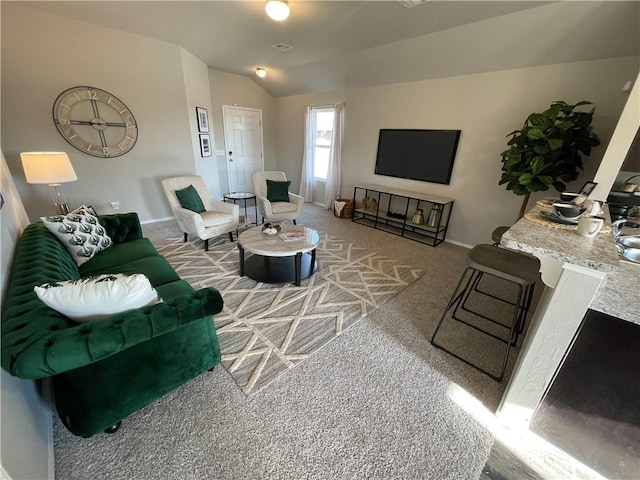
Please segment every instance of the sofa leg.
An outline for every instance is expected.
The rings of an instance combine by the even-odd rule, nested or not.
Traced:
[[[122,423],[121,421],[118,422],[105,429],[104,432],[108,434],[112,434],[118,431]]]
[[[184,234],[184,241],[186,244],[187,240],[187,235],[188,235],[185,231]]]
[[[209,249],[209,240],[207,239],[205,240],[204,241],[205,251],[208,251]]]
[[[233,234],[232,232],[228,232],[229,238],[231,243],[232,242],[234,241],[233,238]]]

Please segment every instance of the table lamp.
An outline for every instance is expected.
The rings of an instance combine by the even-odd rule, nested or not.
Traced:
[[[69,159],[68,155],[64,152],[23,152],[20,154],[27,184],[48,184],[50,188],[53,203],[57,214],[62,215],[69,213],[69,209],[67,201],[60,184],[77,180],[77,176]]]

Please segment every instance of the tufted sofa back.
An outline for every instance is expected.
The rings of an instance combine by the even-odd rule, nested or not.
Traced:
[[[38,378],[51,375],[54,369],[46,367],[48,362],[57,364],[65,360],[60,358],[47,358],[49,347],[63,338],[71,341],[76,336],[86,334],[93,328],[89,325],[79,325],[42,303],[35,294],[33,287],[44,283],[77,279],[81,277],[78,267],[62,243],[41,222],[27,226],[17,244],[7,284],[7,290],[2,308],[1,327],[0,366],[15,375],[31,378]],[[100,216],[99,220],[115,244],[142,237],[142,230],[136,213]],[[42,357],[41,366],[28,373],[17,365],[17,358],[23,358],[34,355]],[[69,349],[68,355],[74,355],[73,349]],[[61,331],[67,331],[65,335],[61,335]]]
[[[42,339],[43,331],[54,332],[71,327],[75,323],[48,307],[38,299],[33,289],[34,285],[39,285],[46,282],[61,281],[80,278],[77,266],[65,248],[43,224],[39,222],[28,226],[24,231],[17,245],[8,281],[8,289],[5,296],[5,304],[2,310],[2,329],[1,364],[6,370],[11,371],[14,355],[34,342]]]

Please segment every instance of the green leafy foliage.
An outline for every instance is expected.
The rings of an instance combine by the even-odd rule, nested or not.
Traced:
[[[576,108],[592,103],[585,101],[581,101],[572,106],[562,101],[554,101],[548,109],[541,113],[532,113],[526,120],[523,127],[508,134],[508,149],[501,153],[502,161],[502,175],[499,184],[519,195],[527,195],[533,192],[544,191],[552,187],[561,192],[566,191],[566,184],[576,179],[583,168],[582,156],[589,157],[592,148],[601,144],[591,125],[595,107],[588,112],[576,111]]]

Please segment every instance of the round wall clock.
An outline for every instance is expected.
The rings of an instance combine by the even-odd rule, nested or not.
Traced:
[[[89,86],[77,86],[66,90],[60,94],[54,102],[53,111],[53,116],[56,127],[65,140],[80,151],[93,156],[106,158],[115,157],[123,155],[132,149],[136,142],[138,133],[136,121],[129,108],[115,96],[101,89]]]

